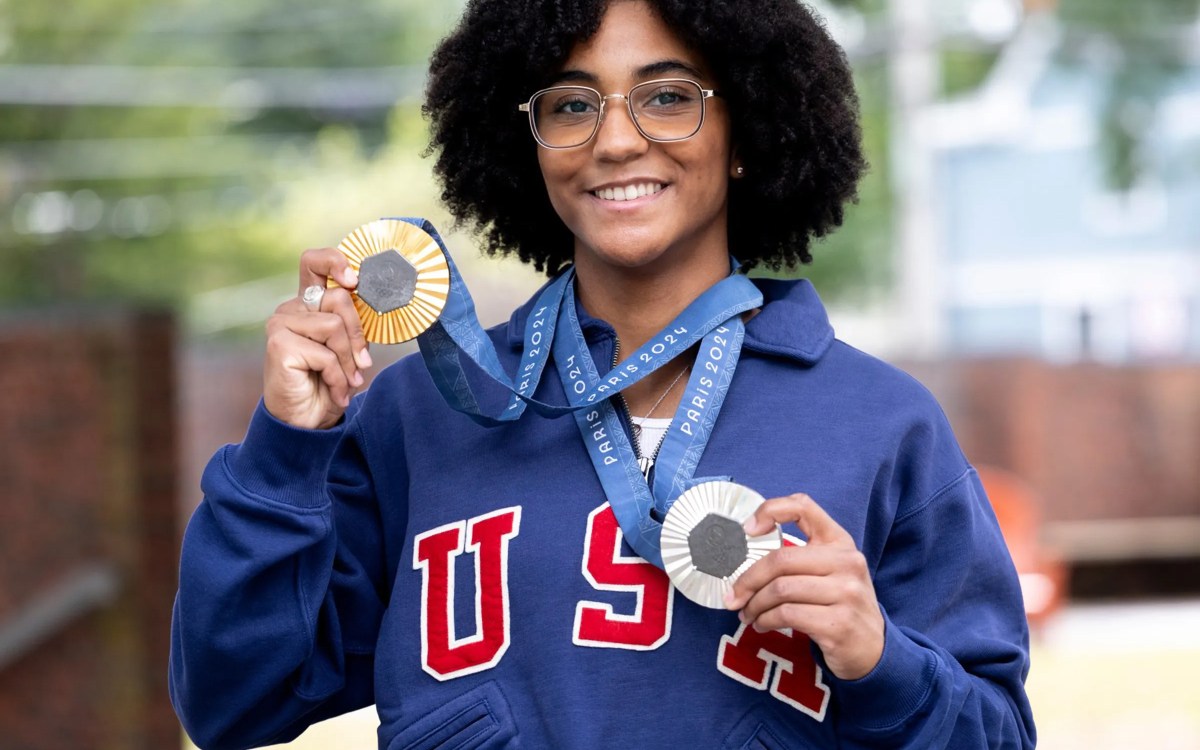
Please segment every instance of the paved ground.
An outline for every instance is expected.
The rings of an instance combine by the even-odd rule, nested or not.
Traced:
[[[1200,600],[1186,601],[1070,606],[1035,639],[1028,687],[1039,729],[1039,747],[1051,750],[1195,750],[1200,749],[1200,648]],[[284,747],[290,750],[327,750],[331,748],[375,748],[375,713],[369,708],[311,728],[304,736]]]
[[[1124,750],[1131,748],[1162,750],[1197,750],[1200,746],[1200,655],[1200,600],[1189,601],[1070,607],[1036,639],[1028,688],[1034,707],[1041,747],[1057,750]]]

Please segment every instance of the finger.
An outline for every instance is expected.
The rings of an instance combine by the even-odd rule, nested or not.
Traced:
[[[828,576],[800,576],[784,576],[773,579],[754,593],[741,609],[739,616],[744,622],[755,622],[762,614],[787,603],[829,605],[838,602],[841,594],[840,586]]]
[[[342,321],[348,344],[348,352],[355,362],[357,369],[365,369],[370,367],[373,363],[368,349],[368,345],[359,315],[349,292],[344,289],[329,289],[323,299],[321,308],[337,315]]]
[[[269,356],[273,355],[282,367],[316,376],[325,387],[331,401],[344,408],[348,406],[353,389],[337,357],[329,348],[306,336],[291,330],[283,330],[270,337],[267,344]]]
[[[837,608],[831,605],[786,602],[762,612],[755,618],[746,618],[746,622],[759,631],[778,630],[789,628],[806,634],[819,643],[836,626]]]
[[[373,365],[364,331],[352,298],[346,290],[334,287],[328,290],[322,298],[320,312],[313,312],[300,297],[288,298],[275,309],[275,315],[300,316],[334,314],[339,318],[346,333],[349,344],[347,351],[360,371]],[[312,336],[316,340],[325,340],[323,338]]]
[[[327,280],[331,278],[341,286],[352,289],[357,286],[358,276],[345,256],[335,248],[326,247],[307,250],[300,257],[300,281],[299,288],[302,293],[305,288],[314,285],[326,286]]]
[[[732,592],[726,599],[726,607],[739,610],[758,592],[776,579],[789,576],[829,576],[854,564],[850,557],[858,552],[837,547],[804,546],[800,547],[784,547],[773,551],[755,563],[734,582]]]
[[[769,500],[759,506],[754,515],[744,524],[748,534],[755,535],[766,533],[773,524],[781,524],[794,521],[808,539],[810,545],[834,544],[854,546],[853,538],[808,495],[801,493]]]
[[[298,314],[307,313],[312,311],[299,295],[287,299],[278,305],[274,312],[275,315]],[[268,326],[270,322],[268,319]]]
[[[828,605],[787,602],[762,613],[748,623],[758,631],[790,629],[807,634],[822,653],[830,672],[844,680],[855,680],[869,674],[881,659],[884,646],[884,632],[886,627],[877,605],[861,610],[839,604]]]
[[[756,589],[743,591],[747,596],[744,601],[736,600],[746,620],[753,620],[762,612],[785,603],[844,604],[855,606],[866,603],[875,608],[874,588],[866,571],[865,558],[856,551],[843,551],[832,548],[814,548],[802,556],[807,562],[817,558],[818,564],[810,567],[815,573],[784,572],[767,581]]]
[[[358,276],[345,256],[335,248],[320,248],[307,251],[301,257],[300,272],[301,294],[307,286],[315,284],[325,286],[327,278],[331,277],[346,289],[357,288]],[[320,310],[334,312],[341,316],[345,322],[352,353],[358,369],[367,369],[373,363],[358,314],[349,295],[337,289],[329,289],[322,298]]]
[[[353,355],[350,339],[345,327],[344,319],[339,315],[329,312],[305,312],[282,316],[277,325],[281,325],[288,330],[323,345],[335,355],[349,383],[355,387],[362,384],[363,378]],[[337,290],[343,295],[348,294],[343,290]]]

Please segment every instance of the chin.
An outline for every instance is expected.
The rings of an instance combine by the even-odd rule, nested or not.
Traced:
[[[654,264],[664,258],[666,253],[661,247],[649,245],[620,244],[622,245],[596,248],[588,250],[576,251],[577,265],[581,254],[589,256],[584,262],[590,262],[615,268],[628,269],[642,268]]]
[[[585,254],[595,262],[620,268],[639,268],[655,263],[670,254],[669,243],[651,233],[635,230],[618,231],[610,230],[601,234],[599,242],[576,241],[576,259]]]

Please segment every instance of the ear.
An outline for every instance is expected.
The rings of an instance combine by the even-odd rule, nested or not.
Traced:
[[[729,177],[734,180],[741,179],[745,174],[745,170],[736,145],[732,148],[729,169]]]

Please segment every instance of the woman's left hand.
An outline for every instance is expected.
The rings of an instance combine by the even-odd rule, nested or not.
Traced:
[[[807,634],[820,648],[829,669],[841,680],[856,680],[868,674],[880,660],[884,644],[884,624],[865,559],[849,534],[807,495],[798,494],[766,501],[745,525],[751,535],[763,534],[774,524],[794,521],[809,539],[805,546],[786,546],[765,556],[739,577],[726,601],[727,608],[739,610],[742,621],[761,630],[793,629]]]

